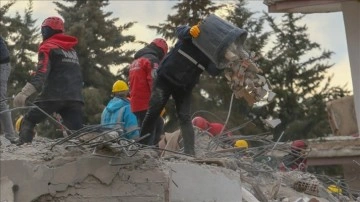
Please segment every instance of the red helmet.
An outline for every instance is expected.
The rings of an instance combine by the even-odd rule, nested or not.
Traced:
[[[210,133],[214,136],[215,136],[219,135],[224,127],[224,125],[220,123],[209,123],[209,128],[210,126],[209,133]]]
[[[207,130],[209,127],[209,122],[205,119],[199,116],[195,117],[192,121],[192,124],[197,127],[203,130]]]
[[[168,46],[165,40],[161,38],[157,38],[155,39],[151,42],[151,43],[155,45],[163,50],[164,54],[166,54],[168,50]]]
[[[53,29],[54,30],[62,30],[60,31],[64,32],[64,23],[62,19],[58,17],[49,17],[45,19],[42,24],[41,27],[43,27],[47,26]]]
[[[294,150],[302,150],[307,148],[307,144],[302,140],[295,140],[291,145],[291,149]]]

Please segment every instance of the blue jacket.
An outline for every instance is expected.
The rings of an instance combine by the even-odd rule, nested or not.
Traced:
[[[116,97],[114,97],[114,98],[110,100],[105,109],[103,110],[101,118],[101,125],[104,125],[105,128],[111,128],[118,127],[120,123],[121,124],[126,132],[133,130],[133,132],[127,133],[124,137],[128,139],[132,139],[138,137],[139,135],[139,130],[135,130],[134,129],[138,128],[138,125],[136,116],[131,112],[130,105],[129,101],[127,99]],[[117,123],[119,124],[114,124]]]

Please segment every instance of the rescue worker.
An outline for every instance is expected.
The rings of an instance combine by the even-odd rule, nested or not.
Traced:
[[[191,122],[190,108],[191,106],[192,90],[199,80],[200,74],[205,70],[209,72],[212,76],[218,75],[221,71],[217,69],[215,64],[198,48],[192,43],[192,37],[199,37],[200,31],[199,26],[197,25],[191,27],[184,25],[176,28],[176,33],[178,40],[173,48],[165,57],[161,63],[157,72],[157,78],[154,83],[149,104],[149,108],[145,116],[141,129],[140,136],[143,136],[152,132],[155,124],[162,110],[171,96],[174,99],[180,124],[181,134],[183,138],[184,148],[184,153],[191,155],[195,155],[194,144],[194,131]]]
[[[149,103],[153,81],[156,77],[156,72],[159,66],[160,62],[167,53],[168,49],[168,46],[165,40],[161,38],[156,38],[148,45],[136,52],[134,56],[134,60],[130,66],[129,73],[130,94],[131,98],[131,110],[136,116],[140,127],[144,119],[146,112],[149,107]],[[159,116],[155,123],[156,127],[151,132],[152,135],[142,140],[141,143],[148,145],[154,145],[158,143],[160,139],[161,132],[163,131],[162,119]]]
[[[9,76],[11,71],[10,58],[9,52],[4,40],[1,35],[0,38],[0,122],[1,128],[2,128],[5,135],[5,138],[9,140],[12,144],[16,144],[18,141],[18,139],[15,134],[14,127],[12,121],[11,112],[9,111],[5,111],[9,109],[9,107],[7,103],[7,85]]]
[[[59,113],[62,118],[66,127],[71,130],[80,130],[83,126],[82,108],[83,106],[82,87],[83,83],[80,65],[76,51],[73,48],[78,42],[77,38],[64,34],[64,23],[62,19],[58,17],[48,17],[43,22],[41,26],[41,33],[44,41],[39,45],[38,56],[38,63],[36,73],[30,79],[18,94],[14,97],[14,107],[24,106],[28,97],[37,92],[39,93],[34,102],[34,104],[48,114]],[[33,139],[33,130],[35,126],[46,118],[46,114],[36,108],[31,108],[25,115],[21,123],[19,136],[21,137],[18,145],[26,143],[31,143]]]
[[[105,128],[112,128],[122,126],[125,133],[124,137],[128,139],[134,139],[139,137],[138,124],[137,120],[135,115],[131,112],[130,103],[127,97],[129,90],[128,85],[122,80],[117,80],[113,85],[112,91],[113,97],[109,102],[106,107],[103,111],[101,117],[101,124]]]
[[[308,145],[305,141],[301,140],[294,140],[291,145],[291,149],[290,153],[286,155],[282,158],[282,162],[280,165],[280,170],[282,171],[297,170],[302,171],[306,171],[307,169],[307,160],[306,156]]]

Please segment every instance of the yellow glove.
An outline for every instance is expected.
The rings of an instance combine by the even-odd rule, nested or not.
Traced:
[[[199,26],[197,25],[193,25],[195,26],[192,26],[189,32],[190,32],[190,34],[193,38],[197,38],[199,36],[200,32]]]

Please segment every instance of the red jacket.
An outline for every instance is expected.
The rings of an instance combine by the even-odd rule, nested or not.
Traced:
[[[135,55],[135,59],[130,66],[129,75],[129,81],[130,93],[131,101],[130,99],[131,109],[132,112],[137,112],[147,110],[149,106],[149,102],[150,98],[152,85],[153,81],[153,78],[156,74],[157,69],[160,61],[164,54],[160,51],[151,45],[139,50]]]

